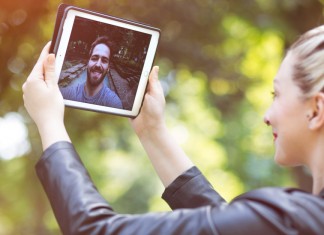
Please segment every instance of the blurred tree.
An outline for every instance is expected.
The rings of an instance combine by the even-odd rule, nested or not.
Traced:
[[[35,57],[35,45],[44,39],[38,27],[37,28],[38,23],[44,15],[48,15],[48,10],[46,9],[47,1],[39,0],[40,1],[26,0],[15,0],[13,1],[1,1],[0,6],[0,41],[1,45],[0,58],[1,63],[0,64],[1,75],[0,86],[0,104],[2,108],[0,112],[2,115],[12,109],[12,104],[16,108],[20,106],[20,100],[11,96],[9,90],[12,91],[20,92],[20,88],[21,80],[24,79],[24,73],[30,69],[30,59]],[[9,95],[10,102],[4,102],[4,95],[7,101]]]
[[[292,175],[286,170],[274,165],[272,159],[272,143],[270,130],[263,127],[262,116],[269,103],[272,81],[285,50],[298,35],[307,30],[322,23],[322,2],[314,0],[275,0],[271,1],[261,0],[232,1],[226,0],[163,0],[154,2],[145,0],[111,0],[107,1],[95,0],[62,1],[63,2],[121,17],[146,23],[159,27],[162,31],[156,62],[160,65],[161,78],[167,97],[166,117],[170,128],[188,154],[207,176],[215,187],[229,200],[243,191],[266,185],[278,185],[283,186],[299,184],[308,189],[311,183],[300,168]],[[51,39],[57,7],[61,1],[26,0],[13,0],[0,2],[0,117],[9,112],[18,112],[25,117],[25,123],[29,130],[30,152],[19,158],[0,161],[1,176],[0,183],[0,235],[23,234],[60,234],[47,200],[36,178],[33,167],[41,153],[39,138],[35,127],[24,111],[21,96],[21,86],[32,68],[44,44]],[[156,199],[163,189],[147,159],[144,152],[125,118],[71,109],[66,109],[66,125],[73,141],[87,167],[101,192],[119,212],[132,213],[144,212],[150,210],[169,210],[164,203]]]

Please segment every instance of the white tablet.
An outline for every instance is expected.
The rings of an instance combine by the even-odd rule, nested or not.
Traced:
[[[81,109],[101,112],[130,117],[134,117],[138,115],[143,101],[150,71],[152,67],[160,35],[160,30],[156,28],[140,23],[126,20],[79,8],[65,5],[58,14],[57,19],[57,23],[53,37],[52,48],[56,55],[56,73],[59,78],[58,83],[66,105],[72,107]]]

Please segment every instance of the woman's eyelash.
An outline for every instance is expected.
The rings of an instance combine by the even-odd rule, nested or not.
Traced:
[[[276,96],[276,95],[275,91],[272,91],[270,92],[272,97],[275,98]]]

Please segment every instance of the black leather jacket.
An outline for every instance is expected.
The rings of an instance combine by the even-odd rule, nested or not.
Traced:
[[[237,235],[303,234],[307,235],[318,234],[324,234],[324,189],[318,197],[296,189],[266,188],[249,192],[238,197],[228,204],[219,195],[212,187],[196,167],[190,169],[179,177],[165,190],[163,197],[169,204],[174,211],[159,213],[150,213],[139,215],[128,215],[115,213],[108,203],[98,192],[81,161],[72,144],[65,142],[58,142],[48,148],[36,166],[37,173],[49,199],[55,215],[63,234],[75,235],[80,234],[89,235],[110,234],[129,235],[134,234],[145,235],[149,234],[154,235],[210,234],[217,235]]]

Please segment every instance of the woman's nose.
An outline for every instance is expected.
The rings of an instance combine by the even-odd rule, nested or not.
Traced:
[[[264,115],[264,118],[263,119],[264,123],[268,126],[272,125],[271,124],[269,116],[270,116],[270,110],[271,110],[269,107]]]
[[[270,120],[268,120],[265,116],[264,118],[264,123],[268,126],[270,126],[271,125]]]
[[[268,111],[265,115],[263,120],[266,125],[269,126],[271,125],[271,123],[269,119],[267,113],[268,113]]]

